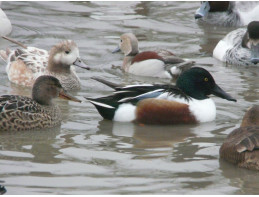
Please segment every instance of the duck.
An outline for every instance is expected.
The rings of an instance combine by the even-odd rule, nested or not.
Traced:
[[[64,89],[68,91],[80,89],[80,80],[76,73],[74,66],[77,66],[88,70],[90,69],[81,59],[79,54],[79,50],[75,42],[71,40],[65,40],[58,43],[51,48],[50,52],[46,51],[46,50],[34,47],[28,47],[23,44],[16,41],[12,39],[7,37],[2,37],[4,38],[21,46],[22,46],[22,49],[18,48],[14,50],[7,49],[5,50],[0,50],[0,56],[7,64],[6,68],[6,72],[10,81],[18,85],[30,87],[34,84],[34,82],[39,76],[44,75],[50,75],[58,78]]]
[[[136,122],[142,124],[192,124],[213,121],[216,116],[216,107],[214,102],[208,95],[213,94],[221,98],[236,102],[236,100],[219,87],[215,82],[213,77],[206,69],[199,67],[192,67],[182,73],[176,81],[176,85],[166,84],[146,84],[122,86],[97,77],[92,77],[93,79],[105,84],[115,90],[113,94],[108,96],[96,98],[91,98],[85,97],[88,101],[94,105],[102,117],[105,119],[122,122]]]
[[[234,27],[244,26],[250,24],[248,23],[255,20],[259,20],[259,14],[258,16],[259,8],[259,2],[244,2],[224,1],[204,1],[203,3],[202,1],[200,8],[197,9],[195,13],[195,19],[202,23],[219,26]]]
[[[152,77],[166,78],[175,79],[179,76],[181,72],[190,68],[194,63],[194,61],[185,60],[176,56],[171,52],[165,49],[161,49],[154,51],[149,51],[139,52],[138,44],[138,40],[133,33],[125,33],[120,36],[120,42],[118,47],[111,52],[116,53],[120,51],[124,52],[124,57],[122,69],[125,72],[130,73],[134,75]]]
[[[0,36],[5,36],[11,33],[12,29],[12,25],[9,19],[3,10],[0,7],[0,28],[1,26],[0,31]],[[1,7],[1,3],[0,1],[0,5]]]
[[[228,64],[240,66],[258,66],[259,60],[259,21],[253,21],[248,24],[247,28],[239,28],[229,33],[221,40],[220,40],[216,46],[213,51],[213,57],[219,60]]]
[[[238,166],[239,167],[248,169],[253,170],[259,170],[259,149],[258,151],[259,145],[259,105],[255,105],[248,109],[243,118],[242,122],[239,128],[234,129],[226,138],[221,146],[219,151],[220,155],[220,159],[221,159]]]
[[[0,131],[20,131],[36,129],[51,128],[60,125],[61,121],[61,113],[59,107],[53,103],[53,99],[59,97],[63,99],[70,100],[77,102],[81,102],[80,100],[72,96],[66,92],[60,83],[58,79],[52,76],[46,75],[42,75],[36,79],[32,89],[32,94],[31,98],[29,97],[17,95],[4,95],[0,96]]]

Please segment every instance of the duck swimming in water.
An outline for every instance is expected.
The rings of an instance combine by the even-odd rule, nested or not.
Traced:
[[[154,51],[149,51],[139,52],[138,41],[135,35],[131,33],[126,33],[122,35],[121,34],[119,46],[112,52],[115,53],[121,51],[123,52],[125,56],[123,61],[123,65],[122,67],[124,71],[135,75],[144,76],[156,77],[167,78],[176,78],[180,75],[182,71],[186,70],[193,66],[194,62],[185,60],[176,56],[171,52],[167,50],[162,49]]]
[[[258,66],[259,60],[259,21],[253,21],[248,24],[247,28],[240,28],[231,32],[228,34],[221,40],[219,42],[215,48],[213,52],[213,57],[220,60],[220,61],[225,62],[228,64],[244,66]]]
[[[0,8],[0,32],[0,36],[5,36],[11,33],[12,29],[12,26],[10,21],[4,11]],[[1,1],[0,3],[0,7],[1,7]]]
[[[186,124],[213,121],[216,116],[216,106],[212,99],[208,97],[211,93],[221,98],[231,101],[237,101],[226,93],[217,85],[209,72],[203,68],[197,67],[193,67],[181,74],[177,80],[176,85],[162,84],[153,84],[133,85],[125,86],[117,85],[111,82],[101,79],[95,77],[94,79],[103,83],[115,89],[114,94],[109,96],[97,98],[85,98],[94,105],[103,118],[115,121],[126,122],[136,121],[136,122],[148,124]]]
[[[43,75],[37,78],[33,86],[32,91],[32,98],[16,95],[4,95],[0,96],[0,131],[17,131],[48,128],[54,127],[60,125],[61,121],[61,113],[59,108],[54,104],[52,100],[57,97],[78,102],[82,102],[76,98],[71,96],[65,92],[60,83],[58,79],[52,76]]]
[[[202,1],[200,8],[196,11],[195,15],[195,19],[198,19],[199,22],[207,24],[222,26],[234,27],[243,26],[248,24],[252,21],[257,20],[259,20],[259,2],[254,1],[254,2],[247,1],[245,2],[239,1],[241,2],[225,1],[204,1],[203,3]]]
[[[244,116],[243,120],[240,127],[234,130],[229,134],[220,148],[220,158],[225,160],[240,167],[249,169],[254,170],[259,170],[259,113],[259,106],[255,105],[248,110]]]
[[[18,49],[11,51],[8,49],[5,51],[1,50],[0,53],[1,58],[7,63],[6,70],[9,80],[14,83],[20,85],[31,87],[37,78],[42,75],[50,75],[56,77],[60,82],[65,90],[78,90],[80,87],[80,82],[79,78],[76,73],[74,66],[82,67],[89,70],[89,67],[84,64],[80,58],[79,54],[79,50],[75,42],[70,40],[60,42],[52,47],[49,53],[45,50],[34,47],[29,47],[19,44],[23,46],[23,49]],[[11,39],[4,37],[5,38],[17,43]]]

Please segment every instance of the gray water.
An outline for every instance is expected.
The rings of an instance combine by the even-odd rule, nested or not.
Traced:
[[[123,54],[111,54],[112,50],[118,45],[120,34],[127,32],[134,32],[139,40],[139,46],[142,51],[158,48],[167,48],[182,57],[195,60],[198,64],[211,72],[219,86],[239,101],[236,103],[213,97],[217,107],[217,116],[215,121],[198,125],[158,126],[139,125],[131,123],[119,123],[103,120],[94,107],[89,102],[77,103],[56,100],[63,112],[63,121],[61,127],[48,130],[21,132],[2,132],[0,138],[0,184],[5,185],[8,194],[259,194],[259,173],[238,168],[219,159],[219,148],[228,133],[239,126],[242,118],[248,107],[259,102],[257,94],[259,88],[258,69],[227,66],[211,57],[213,49],[217,43],[231,28],[214,27],[198,24],[194,19],[194,12],[199,6],[200,2],[162,2],[3,2],[2,6],[14,26],[11,37],[25,44],[49,50],[54,44],[64,39],[72,39],[78,44],[82,59],[91,67],[91,71],[77,69],[83,88],[73,94],[84,101],[83,96],[95,97],[109,94],[112,90],[101,84],[90,79],[91,76],[99,76],[118,83],[128,84],[145,83],[158,83],[169,82],[165,79],[137,77],[125,74],[119,69],[112,68],[122,65]],[[30,89],[22,88],[10,83],[5,72],[5,63],[0,60],[0,94],[17,94],[30,95]],[[1,49],[17,47],[5,40],[0,40]]]

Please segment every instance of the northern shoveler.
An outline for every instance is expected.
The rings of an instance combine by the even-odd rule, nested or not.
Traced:
[[[200,8],[196,11],[195,15],[195,19],[198,19],[199,22],[213,25],[226,26],[242,26],[246,25],[250,22],[255,20],[259,20],[259,14],[258,16],[259,8],[259,2],[253,2],[245,1],[247,2],[219,1],[204,1],[203,3],[202,1]]]
[[[16,95],[4,95],[0,96],[0,131],[8,131],[12,130],[16,131],[36,129],[46,128],[50,128],[59,125],[61,122],[61,113],[59,107],[52,103],[52,99],[58,97],[69,100],[72,100],[76,102],[82,102],[76,98],[71,96],[65,92],[60,83],[58,79],[52,76],[43,75],[37,78],[33,86],[32,91],[32,98]]]
[[[214,120],[216,116],[216,109],[215,104],[212,99],[207,96],[213,94],[219,97],[232,101],[237,101],[226,93],[217,85],[209,72],[202,68],[198,67],[194,67],[182,73],[177,80],[176,85],[168,85],[156,84],[152,85],[150,84],[122,86],[117,85],[98,78],[93,78],[115,89],[114,95],[98,98],[85,98],[94,105],[103,118],[116,121],[128,122],[133,121],[150,124],[167,124],[190,123],[206,122]]]
[[[259,106],[255,105],[248,110],[244,116],[243,120],[240,127],[234,130],[229,134],[220,148],[220,158],[221,158],[240,167],[241,167],[253,170],[259,170],[259,149],[258,151],[259,145]]]
[[[8,49],[5,51],[1,50],[0,55],[7,64],[6,71],[8,75],[9,80],[14,83],[20,85],[27,86],[31,87],[37,78],[42,75],[50,75],[56,77],[60,82],[65,90],[78,90],[80,87],[80,83],[79,78],[76,73],[74,66],[78,66],[86,69],[90,69],[81,60],[79,54],[79,50],[75,42],[70,40],[60,42],[52,47],[49,53],[45,50],[34,47],[29,47],[22,45],[25,49],[18,49],[11,51]],[[7,38],[12,41],[18,43],[11,39]]]
[[[231,32],[224,37],[224,39],[220,40],[213,52],[213,56],[223,62],[234,65],[246,66],[250,66],[259,65],[259,21],[251,21],[247,27],[248,28],[240,28]]]
[[[173,54],[172,52],[162,49],[154,51],[149,51],[139,52],[138,41],[135,35],[131,33],[126,33],[122,35],[121,34],[119,46],[112,52],[115,53],[121,51],[124,53],[123,69],[124,71],[135,75],[144,76],[156,77],[167,78],[175,78],[179,76],[181,72],[190,68],[194,63],[193,61],[188,61],[178,57]]]

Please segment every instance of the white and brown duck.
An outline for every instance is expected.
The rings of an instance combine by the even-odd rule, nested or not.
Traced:
[[[186,60],[185,60],[176,56],[171,52],[167,50],[163,49],[158,50],[154,51],[149,51],[139,52],[138,41],[135,35],[131,33],[126,33],[121,35],[119,46],[112,52],[115,53],[121,51],[124,53],[125,57],[124,57],[122,69],[126,72],[136,75],[143,76],[157,77],[166,78],[173,78],[177,77],[185,70],[189,69],[195,62]]]
[[[89,67],[84,64],[80,58],[79,50],[75,42],[70,40],[66,40],[59,43],[53,46],[49,53],[45,50],[34,47],[28,47],[11,39],[7,38],[11,41],[23,46],[23,49],[16,49],[12,51],[8,49],[6,51],[2,50],[0,51],[0,55],[3,60],[7,63],[6,70],[9,80],[14,83],[20,85],[27,86],[31,87],[37,78],[42,75],[50,75],[56,77],[60,82],[65,90],[76,90],[80,89],[80,82],[79,78],[76,73],[74,66],[82,67],[89,70]]]

